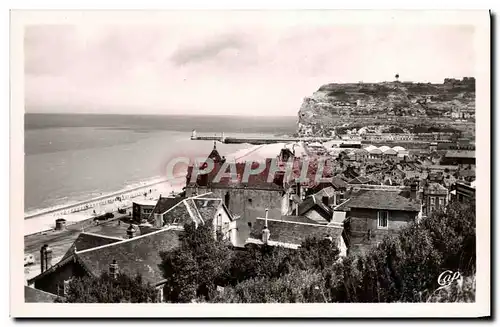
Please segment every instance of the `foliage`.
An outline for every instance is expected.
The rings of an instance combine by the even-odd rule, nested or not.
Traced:
[[[215,239],[211,220],[197,227],[193,223],[184,225],[184,232],[180,238],[180,246],[172,251],[166,252],[159,252],[162,259],[160,266],[167,281],[165,285],[164,290],[167,301],[174,302],[189,302],[198,297],[210,299],[216,290],[216,285],[220,277],[227,268],[227,256],[228,250],[222,243]]]
[[[133,278],[123,274],[118,274],[117,278],[113,278],[104,272],[99,278],[86,276],[72,279],[69,284],[67,294],[64,299],[58,297],[55,302],[80,303],[131,303],[156,302],[156,289],[148,283],[144,283],[140,274]]]
[[[436,291],[427,299],[427,302],[461,302],[468,303],[475,302],[476,282],[476,278],[475,274],[464,279],[452,284],[448,287],[443,288]]]
[[[357,257],[346,258],[338,268],[324,270],[325,278],[328,283],[325,287],[329,292],[332,302],[417,302],[424,301],[438,287],[437,278],[444,270],[458,271],[463,275],[471,274],[475,269],[475,211],[474,204],[468,204],[452,203],[446,212],[438,212],[419,223],[414,223],[403,229],[396,235],[387,238],[377,247],[373,248],[365,254]]]
[[[438,287],[437,278],[444,270],[459,271],[463,276],[470,276],[475,270],[475,208],[473,203],[468,204],[452,203],[445,212],[438,212],[419,223],[413,223],[402,229],[399,233],[385,238],[379,245],[368,250],[365,254],[349,256],[339,262],[338,251],[334,245],[318,239],[306,240],[297,251],[287,253],[263,248],[255,248],[234,259],[232,267],[248,267],[235,274],[240,277],[212,300],[216,302],[266,303],[271,302],[424,302],[428,299],[441,302],[474,301],[475,293],[475,283],[468,277],[462,285],[451,285],[449,289],[434,293]],[[270,263],[266,258],[272,258],[277,261],[282,261],[280,265]],[[268,251],[277,251],[272,256]],[[266,271],[262,268],[258,265],[265,265]],[[287,263],[285,270],[283,263]]]
[[[321,282],[321,275],[319,272],[307,270],[295,270],[278,278],[259,277],[243,281],[234,287],[227,287],[219,295],[214,298],[213,302],[226,303],[285,303],[308,302],[324,302],[322,295],[317,287]]]

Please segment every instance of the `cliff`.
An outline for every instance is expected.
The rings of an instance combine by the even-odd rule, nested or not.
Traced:
[[[328,136],[341,132],[342,128],[356,128],[381,125],[391,128],[397,127],[413,133],[418,126],[420,131],[433,130],[457,130],[467,134],[474,133],[475,107],[475,78],[466,78],[461,80],[447,79],[441,84],[402,82],[327,84],[322,86],[310,96],[305,98],[298,114],[298,127],[297,132],[299,136]]]

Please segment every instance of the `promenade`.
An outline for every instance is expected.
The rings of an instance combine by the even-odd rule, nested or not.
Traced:
[[[55,220],[61,218],[65,219],[67,226],[84,220],[91,219],[98,215],[101,215],[107,212],[116,212],[120,209],[128,209],[132,207],[133,200],[157,200],[160,195],[166,196],[174,192],[181,191],[173,188],[166,180],[149,183],[130,189],[112,193],[85,201],[40,211],[34,214],[25,216],[24,225],[24,236],[49,231],[53,229],[55,225]]]

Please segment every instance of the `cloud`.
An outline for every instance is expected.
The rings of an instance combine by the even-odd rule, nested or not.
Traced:
[[[29,111],[78,110],[83,112],[98,111],[113,113],[228,114],[239,113],[261,115],[295,115],[303,99],[325,83],[392,80],[397,71],[403,80],[426,81],[441,81],[446,77],[470,76],[474,74],[474,33],[470,29],[458,26],[409,26],[405,27],[377,26],[301,25],[281,26],[273,23],[251,24],[192,24],[182,21],[163,25],[64,25],[54,26],[42,25],[27,27],[25,35],[25,100]]]
[[[201,44],[193,44],[179,47],[171,56],[171,60],[174,64],[179,66],[210,60],[218,56],[225,50],[234,50],[237,52],[245,46],[244,43],[239,36],[232,34],[228,35],[224,34],[205,41],[201,40]]]

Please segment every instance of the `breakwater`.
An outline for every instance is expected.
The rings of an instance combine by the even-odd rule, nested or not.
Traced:
[[[218,141],[222,143],[231,144],[244,144],[246,143],[256,145],[293,142],[325,142],[337,139],[336,138],[330,137],[288,137],[290,136],[282,137],[248,137],[244,138],[234,137],[226,137],[222,132],[221,136],[198,136],[194,131],[192,137],[191,135],[191,140]]]

